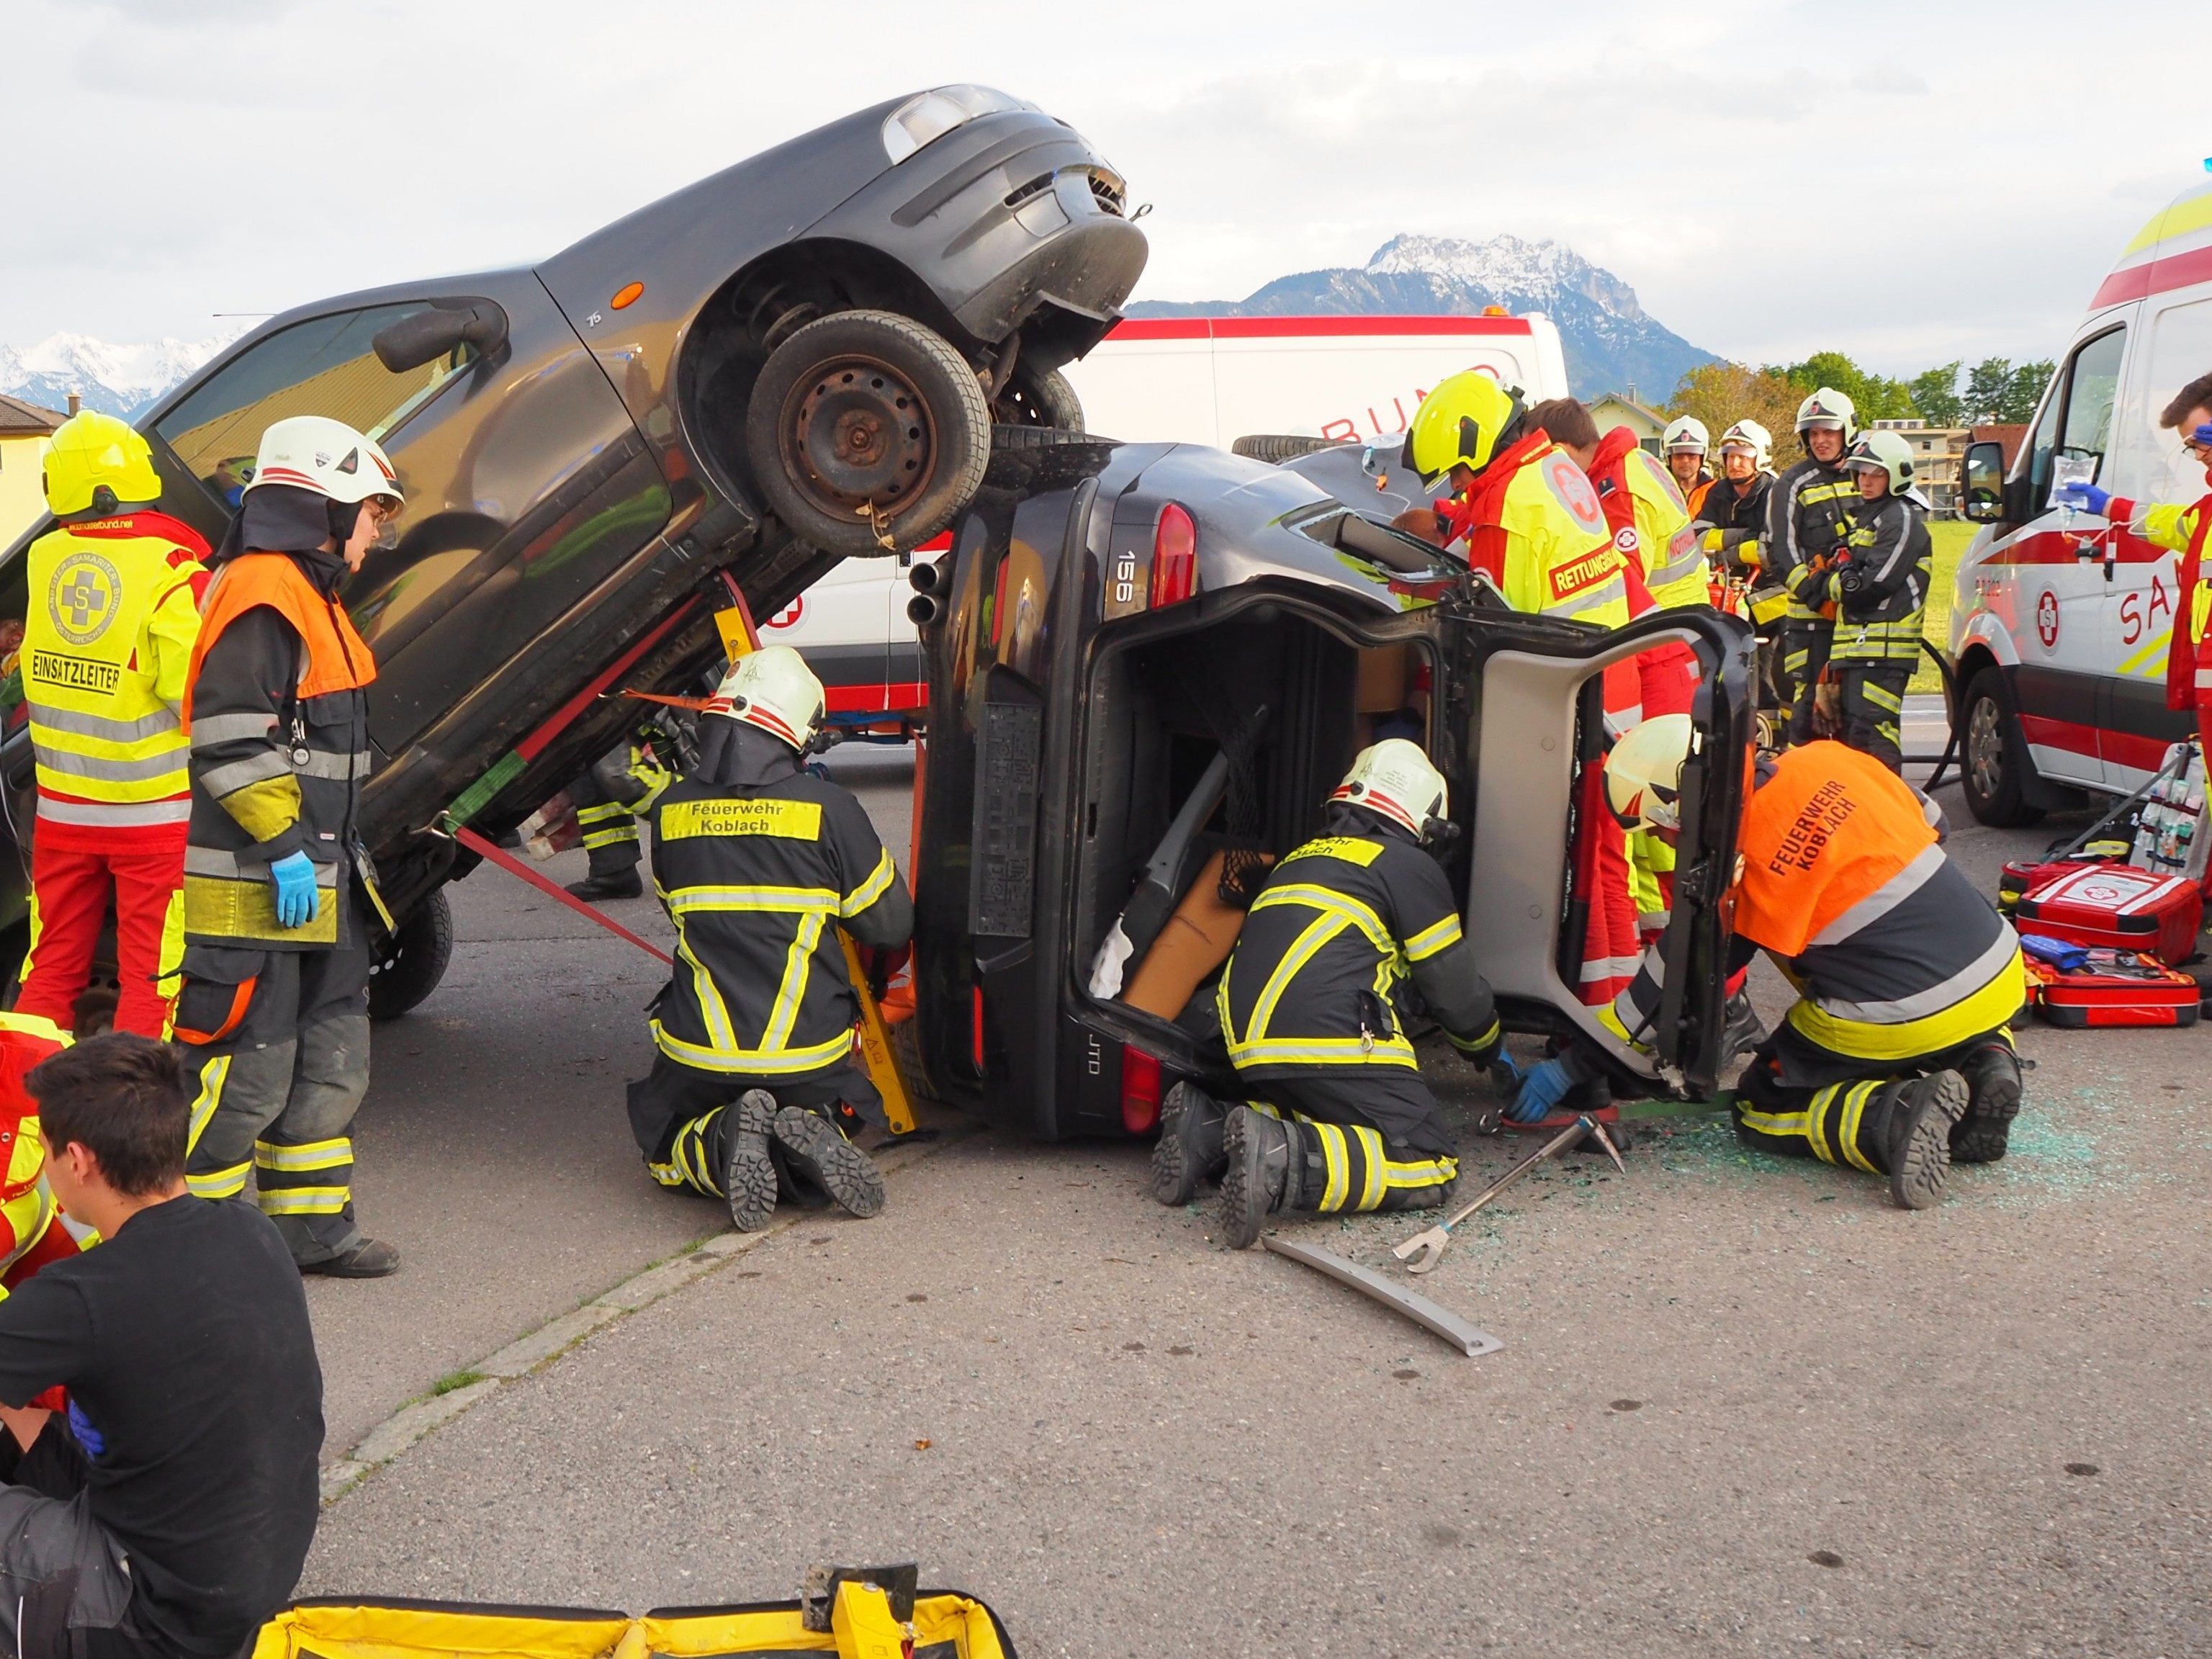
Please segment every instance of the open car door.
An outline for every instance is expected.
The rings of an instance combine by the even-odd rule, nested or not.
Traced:
[[[1515,1025],[1579,1034],[1659,1092],[1702,1098],[1716,1091],[1723,1063],[1729,891],[1753,727],[1753,633],[1740,620],[1701,608],[1651,614],[1620,631],[1597,635],[1566,624],[1498,625],[1480,616],[1458,622],[1456,677],[1470,706],[1454,723],[1470,746],[1465,761],[1476,782],[1466,933],[1481,969]],[[1647,1049],[1624,1045],[1583,1003],[1570,975],[1576,953],[1566,947],[1583,775],[1604,757],[1602,670],[1655,645],[1679,639],[1697,653],[1703,674],[1692,714],[1698,732],[1684,784],[1671,921],[1661,942],[1664,967],[1662,1006]]]

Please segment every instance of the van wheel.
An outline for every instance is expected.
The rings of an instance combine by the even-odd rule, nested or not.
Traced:
[[[1996,829],[2031,825],[2044,817],[2044,811],[2027,798],[2034,772],[2013,701],[2000,669],[1990,664],[1974,674],[1962,698],[1961,783],[1968,808],[1978,823]]]
[[[822,317],[796,330],[768,356],[751,392],[744,426],[746,459],[769,507],[799,539],[825,552],[866,557],[909,550],[951,523],[981,484],[990,450],[990,412],[976,374],[949,342],[927,327],[895,313],[857,309]]]
[[[446,891],[440,887],[401,921],[397,933],[378,938],[369,983],[368,1012],[373,1022],[395,1019],[416,1007],[436,988],[449,963],[453,942],[453,921]]]
[[[1062,374],[1056,370],[1031,372],[1018,365],[1006,388],[991,405],[991,419],[995,425],[1049,428],[1079,433],[1085,430],[1084,412],[1078,395]]]

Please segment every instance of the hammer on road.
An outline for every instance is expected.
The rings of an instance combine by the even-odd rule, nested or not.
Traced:
[[[1437,1267],[1449,1243],[1452,1231],[1539,1164],[1590,1136],[1595,1138],[1619,1170],[1626,1172],[1616,1148],[1602,1126],[1586,1115],[1578,1117],[1449,1217],[1393,1248],[1394,1257],[1407,1263],[1410,1273],[1425,1274]]]

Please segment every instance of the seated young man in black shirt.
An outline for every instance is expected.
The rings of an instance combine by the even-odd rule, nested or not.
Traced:
[[[0,1306],[0,1646],[26,1659],[219,1659],[238,1653],[292,1592],[314,1531],[322,1431],[321,1379],[298,1270],[276,1226],[250,1203],[189,1197],[185,1182],[188,1109],[179,1062],[166,1045],[116,1032],[94,1037],[43,1062],[25,1080],[38,1103],[50,1185],[64,1212],[105,1240],[73,1260],[54,1263]],[[22,1405],[58,1383],[69,1391],[68,1417]]]

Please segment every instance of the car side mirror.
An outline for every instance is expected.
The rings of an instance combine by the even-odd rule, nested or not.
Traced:
[[[1996,523],[2003,518],[2004,468],[2002,446],[1995,441],[1972,443],[1966,452],[1961,474],[1960,509],[1965,519],[1978,523]]]
[[[418,368],[468,345],[481,357],[489,356],[507,338],[508,321],[503,308],[487,299],[445,301],[386,326],[374,337],[371,347],[386,370],[398,374]]]

